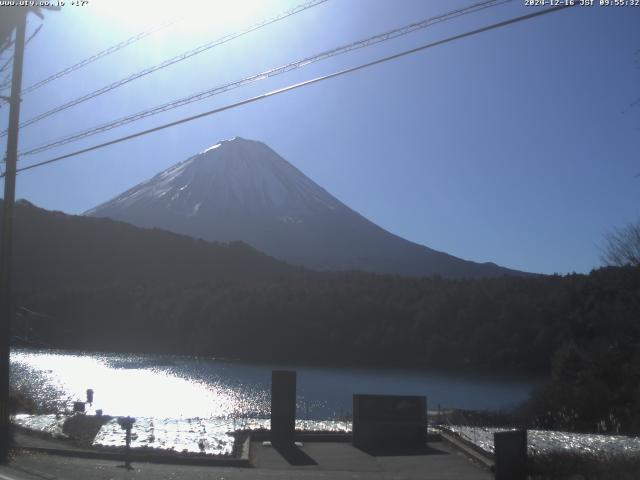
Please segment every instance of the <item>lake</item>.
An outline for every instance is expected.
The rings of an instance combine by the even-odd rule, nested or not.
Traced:
[[[18,348],[11,351],[11,384],[35,399],[38,404],[58,409],[68,408],[72,401],[84,401],[88,387],[94,390],[93,409],[102,409],[105,414],[154,417],[215,418],[265,418],[269,416],[271,371],[275,369],[297,370],[297,418],[322,420],[345,416],[352,411],[352,393],[363,393],[426,395],[429,409],[436,409],[438,404],[443,408],[495,409],[512,407],[526,399],[538,381],[524,378],[489,377],[396,369],[375,369],[302,366],[293,364],[264,364],[208,358],[173,356],[116,354],[24,349]]]

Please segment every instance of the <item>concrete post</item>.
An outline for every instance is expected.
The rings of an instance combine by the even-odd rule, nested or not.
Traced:
[[[517,430],[515,431],[494,432],[495,474],[495,480],[526,480],[527,474],[527,430]]]
[[[296,406],[296,371],[272,371],[272,377],[271,400],[271,440],[273,444],[290,445],[294,444]]]

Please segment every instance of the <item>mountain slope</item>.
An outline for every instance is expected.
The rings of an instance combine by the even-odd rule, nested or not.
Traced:
[[[165,231],[143,229],[111,220],[69,215],[38,208],[25,201],[17,201],[15,210],[14,231],[14,283],[17,289],[77,286],[90,287],[113,285],[133,285],[143,283],[169,283],[173,284],[221,279],[256,278],[267,278],[295,273],[301,270],[269,257],[240,242],[228,244],[215,244]]]
[[[86,212],[87,216],[112,218],[143,227],[154,227],[213,241],[241,240],[274,257],[319,270],[354,270],[419,276],[437,274],[453,278],[495,276],[524,273],[500,267],[492,263],[482,264],[463,260],[408,241],[384,230],[349,208],[320,187],[263,143],[237,138],[222,142],[164,171],[107,202]]]

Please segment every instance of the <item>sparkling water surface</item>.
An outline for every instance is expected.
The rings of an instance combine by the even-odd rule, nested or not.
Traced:
[[[528,430],[527,437],[528,455],[534,457],[543,457],[565,452],[595,458],[606,460],[623,457],[640,458],[640,437],[617,435],[580,433],[556,431]],[[501,428],[466,426],[446,426],[447,430],[476,445],[489,454],[494,454],[494,432],[509,430]]]
[[[89,414],[100,408],[104,414],[115,416],[129,415],[137,418],[132,445],[183,451],[227,454],[231,452],[233,440],[229,433],[241,428],[269,428],[271,370],[284,369],[297,371],[297,407],[298,429],[344,431],[350,429],[349,415],[352,409],[352,394],[359,393],[426,395],[431,410],[439,404],[444,408],[496,409],[513,406],[526,399],[536,381],[510,378],[486,378],[395,369],[376,369],[313,367],[290,364],[261,364],[217,359],[175,356],[111,354],[25,349],[13,349],[11,353],[11,386],[33,398],[38,405],[57,411],[69,410],[73,401],[85,401],[88,388],[94,389],[94,403],[88,407]],[[96,445],[121,445],[123,434],[115,420],[103,426],[96,438]],[[31,428],[56,431],[56,416],[19,416],[15,421]]]

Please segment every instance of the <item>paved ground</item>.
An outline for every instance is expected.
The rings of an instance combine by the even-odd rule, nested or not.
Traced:
[[[134,470],[128,471],[121,467],[122,462],[106,460],[95,460],[38,453],[18,453],[8,467],[0,467],[0,480],[15,479],[19,480],[94,479],[137,479],[234,480],[255,479],[262,480],[289,479],[318,480],[322,479],[423,480],[447,479],[466,480],[490,480],[493,475],[472,462],[467,457],[445,442],[433,442],[427,450],[408,455],[369,455],[344,442],[319,442],[307,443],[298,451],[277,452],[274,448],[262,446],[261,442],[253,442],[251,452],[252,468],[210,467],[134,463]]]

